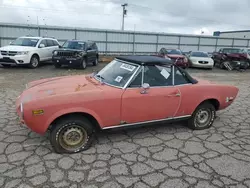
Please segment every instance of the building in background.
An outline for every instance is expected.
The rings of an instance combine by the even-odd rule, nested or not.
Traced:
[[[225,31],[223,32],[219,31],[215,31],[213,35],[215,36],[226,37],[233,38],[237,38],[250,39],[250,30],[241,30],[237,31]]]

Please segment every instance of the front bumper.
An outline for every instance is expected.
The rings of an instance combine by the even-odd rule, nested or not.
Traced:
[[[18,65],[28,64],[30,63],[30,59],[28,55],[22,55],[8,56],[4,56],[0,55],[0,64]]]
[[[212,68],[215,66],[211,63],[206,64],[196,63],[191,63],[192,68],[193,67],[200,68]]]
[[[77,58],[71,57],[52,57],[52,62],[55,64],[64,65],[77,66],[81,65],[82,61],[82,58],[81,57]]]

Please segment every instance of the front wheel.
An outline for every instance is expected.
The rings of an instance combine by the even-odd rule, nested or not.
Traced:
[[[53,127],[50,133],[50,142],[56,153],[77,153],[81,151],[87,150],[91,145],[92,140],[93,136],[93,129],[91,123],[85,118],[83,117],[74,116],[70,117],[67,117],[63,118],[56,123]]]
[[[87,65],[87,61],[86,58],[83,58],[81,63],[81,67],[82,69],[86,69]]]
[[[98,59],[98,58],[97,56],[94,62],[93,61],[93,66],[97,66],[99,62]]]
[[[39,65],[39,58],[35,55],[33,56],[32,57],[30,61],[29,67],[35,69],[33,68],[37,68]]]
[[[214,121],[216,113],[215,107],[210,103],[209,102],[205,102],[198,106],[194,112],[191,118],[188,122],[189,127],[194,130],[202,130],[207,129],[211,127]]]

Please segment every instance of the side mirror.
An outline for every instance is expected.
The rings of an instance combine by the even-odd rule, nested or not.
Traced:
[[[40,48],[44,48],[46,46],[44,44],[40,44],[39,47]]]
[[[13,42],[9,42],[9,45],[13,44],[11,43]]]
[[[143,89],[141,92],[141,94],[146,94],[148,89],[150,88],[150,85],[147,83],[143,83],[142,87]]]

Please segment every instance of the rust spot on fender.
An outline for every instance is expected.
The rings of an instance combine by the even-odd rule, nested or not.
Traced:
[[[75,88],[75,92],[82,90],[80,89],[86,86],[88,84],[82,84],[84,85],[77,84],[79,85]]]

